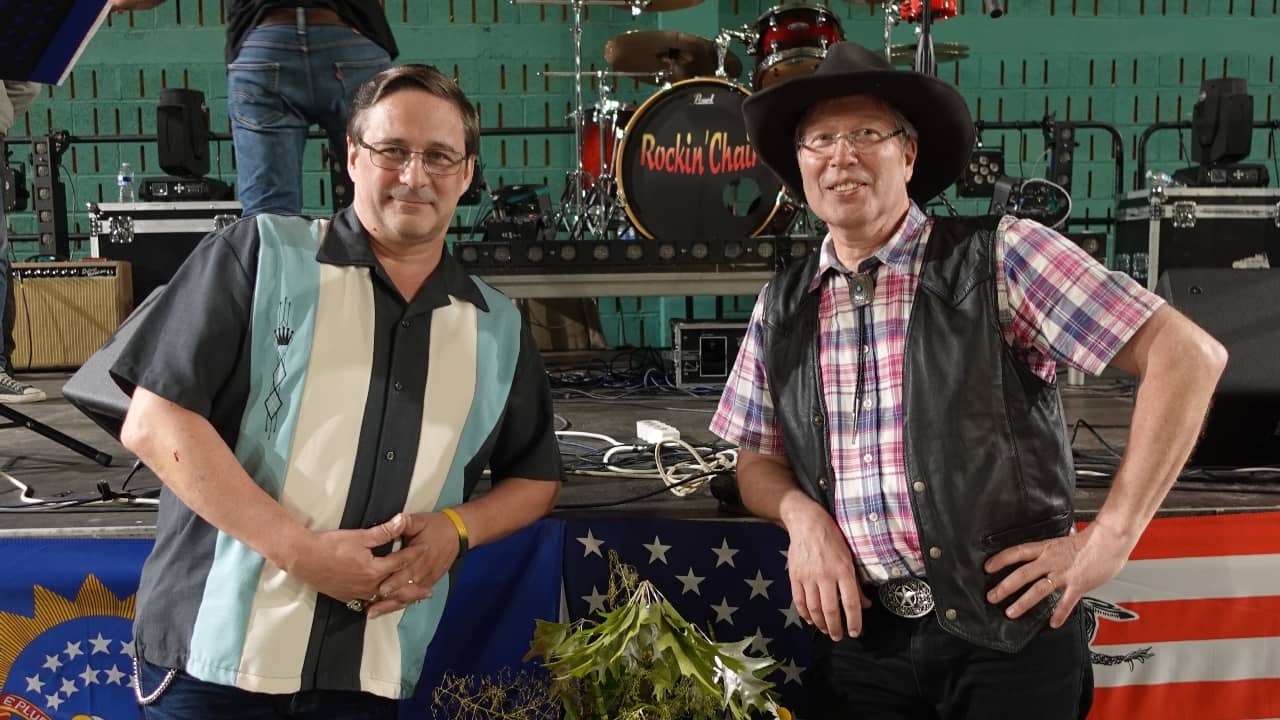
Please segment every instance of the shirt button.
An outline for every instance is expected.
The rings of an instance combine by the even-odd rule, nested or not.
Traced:
[[[929,549],[929,554],[931,558],[936,559],[940,558],[942,554],[942,550],[938,547],[934,546]]]
[[[921,494],[925,491],[925,485],[922,481],[917,481],[913,483],[912,487],[915,492]]]
[[[869,398],[863,400],[862,407],[865,409],[871,409],[875,403]]]
[[[958,614],[955,609],[947,609],[944,614],[947,620],[952,621],[956,620]]]
[[[864,345],[863,347],[862,345],[862,353],[865,355],[870,353],[871,349],[872,348],[868,345]]]
[[[824,492],[827,488],[827,481],[825,477],[818,478],[818,485]]]
[[[900,577],[903,575],[903,571],[899,568],[896,567],[891,569],[890,573],[892,577]]]
[[[874,459],[872,453],[868,453],[863,456],[863,458],[864,462],[869,463],[871,463]]]
[[[385,459],[388,461],[393,461],[395,458],[395,452],[390,450],[385,453]]]
[[[875,522],[879,520],[879,514],[876,512],[870,512],[867,517],[870,522]]]
[[[397,381],[393,383],[393,388],[397,391],[401,391],[403,388],[402,382]]]
[[[402,320],[400,324],[404,328],[409,328],[411,325],[411,321],[404,319],[406,320]]]

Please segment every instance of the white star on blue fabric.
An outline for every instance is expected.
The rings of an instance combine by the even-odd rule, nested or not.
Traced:
[[[575,538],[585,546],[583,558],[593,553],[602,558],[603,556],[600,549],[603,544],[603,540],[597,539],[593,536],[592,531],[589,529],[586,537]]]
[[[727,597],[724,597],[720,605],[714,605],[710,606],[716,614],[716,622],[724,622],[732,626],[733,622],[732,617],[733,613],[737,611],[738,607],[730,606],[727,602]]]
[[[794,683],[802,686],[801,674],[805,668],[801,666],[797,666],[793,659],[788,659],[787,663],[779,666],[779,670],[784,674],[784,679],[783,684],[795,682]]]
[[[44,696],[46,701],[46,706],[51,709],[56,711],[64,701],[57,693]]]
[[[121,646],[119,654],[127,655],[132,657],[134,653],[134,644],[131,639],[127,641],[119,641]]]
[[[113,664],[109,669],[102,671],[105,672],[107,677],[106,684],[111,684],[120,685],[123,678],[127,674],[119,670],[117,665]]]
[[[652,544],[644,544],[641,546],[650,551],[649,563],[652,564],[659,560],[667,565],[666,551],[673,546],[662,544],[659,537],[656,534]]]
[[[758,595],[768,598],[768,587],[775,581],[764,578],[759,569],[754,579],[743,579],[751,588],[751,592],[748,599],[754,598]]]
[[[581,598],[589,604],[589,612],[594,613],[605,613],[605,600],[607,600],[607,595],[601,594],[595,585],[593,585],[592,594],[585,596]]]
[[[784,624],[784,629],[794,624],[795,626],[803,628],[798,613],[793,604],[786,608],[777,610],[783,614],[785,619]]]
[[[112,641],[104,637],[100,631],[96,638],[91,638],[89,641],[93,647],[91,654],[97,654],[99,653],[110,654],[109,646]]]
[[[700,597],[699,584],[705,580],[705,577],[696,576],[690,566],[686,576],[674,576],[682,583],[682,595],[686,593],[692,592]]]
[[[41,693],[44,685],[43,681],[38,674],[33,676],[27,676],[25,679],[27,683],[26,692],[30,692]]]
[[[63,678],[59,692],[64,693],[69,699],[78,689],[74,681],[69,678]]]
[[[98,677],[98,673],[103,672],[86,665],[86,668],[79,676],[86,687],[92,684],[100,684]]]
[[[46,656],[46,660],[42,667],[56,672],[63,665],[56,654],[54,655]]]
[[[761,630],[758,626],[756,631],[753,635],[748,636],[751,640],[749,647],[750,649],[763,655],[768,653],[767,645],[772,642],[772,638],[767,637],[762,634]]]
[[[732,567],[736,567],[733,558],[740,550],[731,548],[727,545],[727,538],[722,539],[722,544],[720,548],[711,548],[711,551],[717,556],[716,567],[726,564]]]
[[[77,642],[73,643],[67,641],[65,650],[63,652],[68,655],[68,659],[73,659],[84,654],[80,647],[81,643]]]

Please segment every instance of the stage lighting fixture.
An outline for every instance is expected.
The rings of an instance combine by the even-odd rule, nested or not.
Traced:
[[[995,180],[1003,175],[1005,166],[1003,150],[999,148],[985,148],[979,147],[972,152],[969,162],[964,169],[957,187],[957,194],[962,197],[991,197]]]

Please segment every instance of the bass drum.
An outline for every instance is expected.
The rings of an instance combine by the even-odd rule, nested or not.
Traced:
[[[641,105],[628,123],[618,152],[617,177],[620,197],[635,228],[646,237],[665,241],[696,240],[739,240],[755,235],[768,225],[777,208],[781,181],[759,158],[748,142],[741,107],[750,91],[729,81],[712,78],[694,78],[663,89]]]

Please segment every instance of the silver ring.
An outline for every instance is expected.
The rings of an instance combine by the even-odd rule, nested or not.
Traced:
[[[353,599],[344,605],[351,611],[359,613],[364,611],[365,607],[364,601],[357,599]]]

